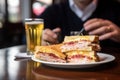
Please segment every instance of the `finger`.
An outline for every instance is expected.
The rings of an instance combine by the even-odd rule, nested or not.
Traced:
[[[88,31],[90,31],[104,26],[109,26],[111,24],[107,22],[109,21],[103,20],[101,20],[99,21],[94,22],[89,25],[85,26],[85,30]]]
[[[100,20],[102,19],[95,18],[93,19],[91,19],[86,22],[85,22],[84,26],[86,26],[99,20]]]
[[[41,45],[45,46],[48,45],[46,41],[42,40],[42,41]]]
[[[91,31],[89,33],[90,35],[94,34],[95,35],[101,35],[105,33],[110,32],[110,30],[108,30],[108,26],[103,26],[99,28]]]
[[[43,33],[43,35],[42,39],[47,42],[54,43],[58,42],[55,40],[57,40],[57,36],[53,31],[49,29],[45,29]],[[55,36],[54,37],[54,35],[55,35]]]
[[[57,37],[57,36],[53,31],[49,29],[45,29],[44,31],[44,35],[45,34],[51,37],[56,39]]]
[[[57,33],[61,32],[61,29],[60,28],[56,28],[52,30],[53,32]]]
[[[54,44],[58,43],[57,39],[55,39],[48,35],[44,35],[43,39],[42,40],[47,43]]]
[[[61,32],[61,29],[59,27],[52,30],[55,34],[56,32],[57,38],[58,38]]]
[[[102,22],[95,21],[97,22],[92,23],[89,25],[85,26],[85,30],[88,31],[90,31],[98,28],[104,25],[102,25]]]
[[[104,34],[99,37],[100,40],[110,39],[114,34],[114,32],[110,32],[105,34]]]

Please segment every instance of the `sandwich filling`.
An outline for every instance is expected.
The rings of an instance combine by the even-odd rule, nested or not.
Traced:
[[[36,58],[44,61],[53,62],[66,63],[66,60],[61,58],[60,58],[52,53],[47,53],[41,52],[37,52],[37,54],[35,54],[35,56]]]
[[[66,62],[65,58],[67,57],[65,55],[54,48],[52,47],[54,46],[37,46],[35,52],[35,57],[38,59],[46,61],[53,62],[65,63]]]
[[[61,46],[61,50],[62,52],[66,52],[74,50],[88,51],[89,51],[96,50],[94,51],[99,51],[100,50],[100,46],[98,44],[92,43],[88,41],[74,41],[76,42],[72,41],[70,42],[63,43],[65,44]]]
[[[99,61],[99,59],[95,51],[89,51],[91,52],[87,51],[73,51],[65,53],[67,54],[67,62],[70,63],[83,63],[81,64],[85,63],[88,63],[95,62]]]

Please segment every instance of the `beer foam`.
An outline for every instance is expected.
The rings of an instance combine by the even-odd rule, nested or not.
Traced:
[[[44,22],[34,21],[32,22],[25,22],[25,24],[40,24]]]

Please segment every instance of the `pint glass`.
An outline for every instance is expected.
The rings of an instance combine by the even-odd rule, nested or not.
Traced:
[[[42,19],[37,19],[27,18],[29,19],[25,19],[25,25],[26,37],[27,51],[28,56],[30,53],[32,55],[34,51],[35,47],[36,46],[40,46],[41,44],[42,33],[44,26],[44,20]]]

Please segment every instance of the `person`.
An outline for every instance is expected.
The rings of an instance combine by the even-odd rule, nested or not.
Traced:
[[[42,41],[42,45],[48,45],[48,43],[52,44],[56,44],[63,41],[63,40],[65,36],[69,36],[71,31],[79,31],[83,28],[84,28],[88,35],[98,35],[99,37],[101,47],[102,46],[107,46],[120,47],[120,3],[114,0],[65,0],[64,3],[54,4],[50,6],[39,16],[37,17],[42,18],[43,18],[45,23],[45,28],[43,34]],[[59,33],[61,35],[61,39],[62,40],[58,41],[58,37],[59,35],[55,33]]]

